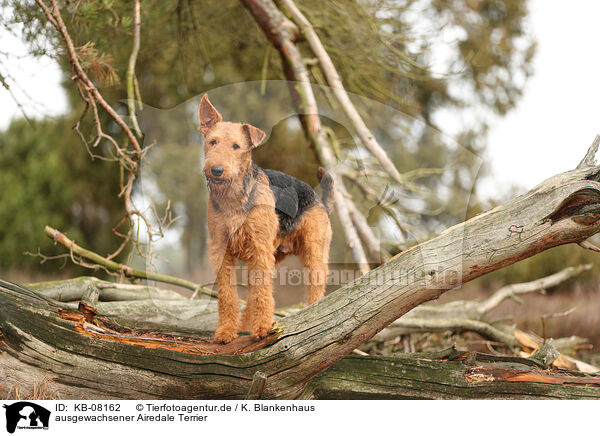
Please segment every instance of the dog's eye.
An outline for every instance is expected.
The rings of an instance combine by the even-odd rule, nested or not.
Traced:
[[[211,140],[210,143],[210,145],[214,146],[215,144],[216,146],[217,141],[215,140]]]
[[[239,145],[234,143],[233,145],[233,149],[236,150],[240,148],[240,147]]]

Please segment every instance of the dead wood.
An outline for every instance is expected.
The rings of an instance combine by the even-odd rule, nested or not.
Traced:
[[[3,376],[10,380],[23,373],[24,367],[39,368],[57,388],[70,396],[82,391],[95,392],[96,397],[213,398],[246,398],[257,370],[263,372],[267,377],[261,398],[295,398],[310,395],[308,387],[312,380],[409,310],[465,282],[558,245],[581,242],[600,231],[600,168],[592,167],[568,172],[553,177],[528,192],[503,205],[447,230],[437,237],[415,246],[300,312],[285,317],[263,342],[251,345],[244,336],[226,347],[207,347],[207,340],[174,332],[156,337],[152,332],[119,330],[116,322],[99,309],[96,317],[64,316],[74,309],[24,287],[4,282],[0,286],[0,328],[5,336],[1,359]]]

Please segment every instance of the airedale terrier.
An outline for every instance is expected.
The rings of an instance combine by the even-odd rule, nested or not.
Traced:
[[[277,263],[290,254],[297,255],[308,270],[308,304],[314,303],[323,297],[325,290],[330,242],[332,234],[328,213],[331,207],[333,186],[332,178],[323,168],[319,168],[318,174],[323,190],[322,198],[307,184],[289,175],[273,170],[260,168],[252,162],[251,151],[262,143],[266,135],[262,130],[248,124],[223,122],[221,114],[214,108],[205,93],[199,108],[200,130],[204,137],[204,170],[209,191],[207,214],[209,234],[208,245],[211,265],[217,277],[219,320],[214,341],[226,343],[236,338],[239,330],[250,330],[255,339],[265,338],[272,326],[274,307],[272,291],[273,274]],[[249,292],[241,323],[238,325],[238,299],[235,268],[236,259],[247,262]]]

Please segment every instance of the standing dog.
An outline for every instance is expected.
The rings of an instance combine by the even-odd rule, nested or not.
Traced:
[[[331,176],[319,167],[318,175],[323,189],[322,200],[308,184],[278,171],[260,168],[252,162],[251,151],[265,139],[265,133],[256,127],[246,124],[223,122],[221,115],[204,94],[199,108],[200,130],[204,137],[204,169],[209,191],[207,214],[209,237],[208,245],[211,264],[217,278],[219,319],[214,341],[228,343],[237,336],[238,330],[250,330],[255,340],[265,337],[271,328],[274,309],[272,286],[275,265],[290,254],[298,255],[308,271],[308,304],[313,303],[324,297],[330,241],[332,234],[328,213],[331,207],[333,184]],[[238,297],[236,287],[235,259],[247,262],[248,268],[249,294],[240,325],[238,322]]]

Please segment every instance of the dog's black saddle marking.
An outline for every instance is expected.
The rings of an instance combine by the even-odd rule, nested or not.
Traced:
[[[306,183],[296,178],[281,172],[269,169],[262,169],[269,180],[270,186],[275,198],[276,206],[275,204],[276,212],[279,218],[279,235],[285,236],[291,233],[298,223],[304,212],[312,207],[316,203],[320,201],[318,196],[314,190]]]

